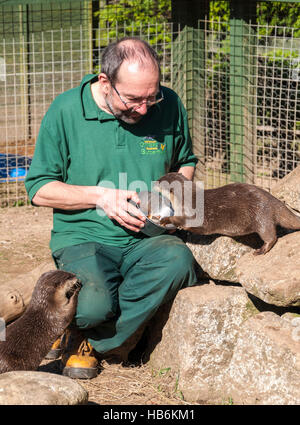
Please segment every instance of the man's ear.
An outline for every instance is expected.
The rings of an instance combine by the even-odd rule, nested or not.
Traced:
[[[106,74],[102,73],[101,72],[98,76],[98,80],[101,87],[105,94],[108,94],[109,90],[111,84]]]

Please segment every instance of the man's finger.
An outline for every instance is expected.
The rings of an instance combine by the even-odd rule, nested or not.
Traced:
[[[141,227],[140,226],[136,226],[133,224],[128,223],[128,221],[126,221],[125,217],[126,216],[122,217],[119,216],[114,218],[121,226],[126,227],[126,228],[135,232],[139,232],[141,229]],[[128,215],[128,217],[132,217],[130,216]],[[136,219],[135,221],[137,221]],[[140,221],[139,223],[141,223]]]
[[[145,216],[141,211],[141,210],[137,208],[133,205],[130,203],[128,203],[127,206],[127,210],[129,214],[135,217],[136,217],[144,222],[146,221],[146,217]]]
[[[140,200],[138,196],[137,192],[133,191],[128,191],[127,193],[127,197],[128,201],[129,199],[133,200],[136,204],[140,204]]]

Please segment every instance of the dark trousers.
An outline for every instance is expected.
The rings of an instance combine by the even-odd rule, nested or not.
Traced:
[[[68,247],[55,252],[53,256],[58,268],[75,273],[83,285],[79,294],[77,310],[74,320],[75,324],[86,333],[88,340],[97,352],[103,353],[120,346],[129,337],[145,322],[153,316],[160,305],[174,298],[179,289],[196,284],[195,261],[191,252],[179,238],[173,235],[161,235],[155,237],[142,239],[132,246],[123,248],[90,242]]]

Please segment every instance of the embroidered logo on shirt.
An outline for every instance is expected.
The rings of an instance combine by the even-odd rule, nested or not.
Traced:
[[[158,141],[153,138],[156,136],[145,136],[141,142],[140,141],[141,154],[145,155],[154,154],[159,154],[163,153],[164,150],[166,145],[165,144]]]

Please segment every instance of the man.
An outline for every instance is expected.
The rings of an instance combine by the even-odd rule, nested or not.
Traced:
[[[69,340],[63,356],[64,374],[74,378],[91,378],[97,375],[97,352],[101,354],[118,347],[155,313],[160,305],[174,297],[179,289],[196,283],[193,256],[183,242],[174,235],[166,234],[150,238],[141,232],[145,219],[129,200],[139,203],[138,193],[139,185],[145,185],[150,191],[152,183],[168,171],[179,171],[191,180],[197,160],[192,152],[186,113],[179,98],[172,90],[160,86],[160,68],[156,52],[144,41],[133,38],[125,38],[108,46],[103,53],[101,73],[97,76],[89,75],[83,79],[81,85],[58,96],[51,105],[42,122],[31,167],[25,182],[30,199],[34,205],[54,208],[54,219],[50,245],[53,257],[58,268],[76,273],[83,285],[78,298],[78,306]]]

